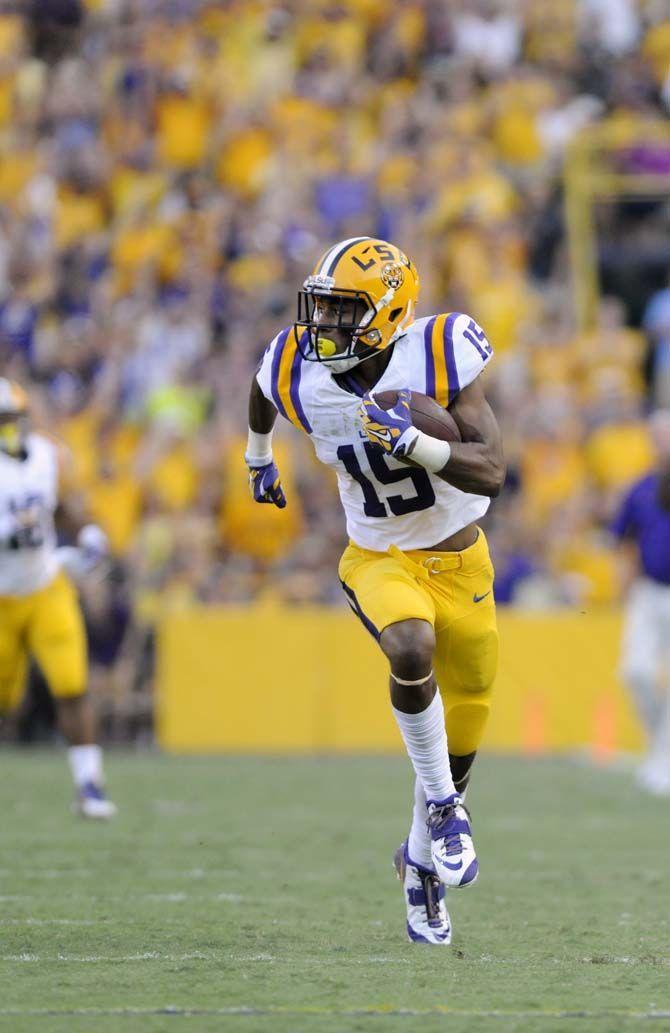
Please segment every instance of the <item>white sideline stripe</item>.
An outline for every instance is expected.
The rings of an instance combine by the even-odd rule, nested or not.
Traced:
[[[231,892],[225,892],[206,894],[193,894],[180,891],[173,892],[117,895],[105,895],[95,899],[101,904],[113,902],[136,900],[157,902],[161,903],[168,902],[180,903],[189,900],[199,902],[216,901],[224,903],[241,903],[248,899],[237,893]],[[14,895],[0,895],[0,902],[33,901],[43,902],[46,898],[42,895],[32,894],[18,894]],[[295,898],[285,895],[264,898],[266,902],[285,904],[294,902]],[[87,894],[85,900],[90,901],[90,897]]]
[[[165,893],[150,893],[141,895],[140,899],[150,900],[158,902],[181,902],[186,901],[189,895],[184,892],[169,892]]]
[[[21,877],[25,879],[40,879],[49,880],[63,878],[89,878],[95,875],[94,871],[89,869],[77,869],[73,868],[32,870],[21,868]],[[0,877],[9,878],[15,877],[17,873],[15,868],[14,870],[0,871]],[[7,899],[1,896],[0,899]]]
[[[12,962],[29,963],[38,962],[97,963],[101,962],[118,963],[155,960],[171,962],[191,960],[200,960],[218,962],[224,961],[240,963],[279,963],[295,965],[295,959],[268,954],[222,954],[197,951],[181,954],[166,954],[156,950],[128,955],[77,955],[65,953],[49,954],[38,954],[27,952],[18,954],[0,955],[0,962]],[[670,958],[655,958],[651,961],[627,957],[596,958],[587,957],[580,959],[583,963],[630,965],[650,965],[654,967],[664,967],[670,964]],[[375,956],[362,958],[337,959],[338,968],[344,964],[361,965],[377,964],[382,965],[412,965],[412,959],[384,956]],[[298,963],[303,967],[314,964],[324,968],[324,960],[317,958],[305,958]],[[483,955],[478,961],[492,961],[493,959]],[[76,923],[71,924],[97,924],[95,923]]]
[[[340,1009],[321,1007],[291,1007],[273,1006],[259,1007],[242,1005],[218,1008],[178,1007],[171,1004],[160,1008],[112,1007],[108,1008],[32,1009],[0,1008],[0,1016],[47,1016],[58,1017],[151,1016],[167,1015],[182,1016],[249,1016],[253,1017],[280,1016],[366,1017],[370,1016],[411,1017],[451,1016],[457,1018],[499,1018],[503,1020],[548,1018],[569,1019],[670,1019],[670,1011],[648,1011],[644,1012],[617,1010],[562,1010],[538,1009],[530,1011],[457,1009],[438,1005],[428,1009],[408,1009],[393,1007],[361,1007],[357,1009]]]
[[[213,868],[209,870],[198,868],[189,869],[159,868],[153,868],[152,873],[155,878],[170,878],[201,879],[207,876],[213,878],[240,877],[240,872],[234,869]],[[62,867],[64,868],[40,869],[21,869],[21,878],[34,879],[87,878],[95,877],[98,873],[92,869],[82,868]],[[13,878],[16,874],[16,869],[0,869],[0,878]]]
[[[26,917],[22,918],[12,918],[0,919],[0,925],[30,925],[34,926],[55,925],[82,926],[93,926],[101,924],[99,921],[79,919],[57,918],[47,918],[43,919],[31,917]]]
[[[293,964],[293,960],[268,954],[245,955],[208,953],[197,951],[178,955],[174,954],[166,954],[156,951],[151,951],[136,954],[124,955],[76,955],[64,953],[52,954],[40,954],[25,952],[18,954],[0,955],[0,962],[40,963],[57,961],[71,963],[128,962],[151,960],[167,961],[171,962],[188,960],[225,961],[240,963],[258,962],[263,963],[273,963],[277,961]],[[411,959],[380,956],[361,959],[351,958],[350,962],[357,965],[368,964],[388,964],[411,965]],[[323,960],[311,958],[305,959],[303,963],[323,965]]]
[[[148,960],[157,960],[173,962],[189,960],[213,960],[212,956],[197,951],[183,954],[165,954],[158,952],[146,952],[135,954],[117,956],[95,955],[73,955],[61,953],[53,955],[26,953],[14,955],[0,955],[0,962],[19,962],[26,963],[57,962],[80,963],[119,962],[130,962]]]

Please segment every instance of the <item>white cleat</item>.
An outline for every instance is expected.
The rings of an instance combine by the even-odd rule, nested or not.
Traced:
[[[111,800],[107,799],[102,789],[90,781],[80,788],[73,806],[74,813],[85,819],[108,821],[117,814],[117,807]]]
[[[661,797],[670,797],[670,761],[665,759],[652,756],[647,758],[639,768],[636,778],[638,786],[649,794]]]
[[[427,824],[431,837],[431,854],[436,874],[444,885],[455,888],[462,888],[474,884],[478,875],[478,864],[472,839],[469,815],[459,796],[453,796],[441,803],[432,802],[428,804],[428,817]]]
[[[394,865],[398,878],[402,882],[407,914],[407,933],[410,942],[423,943],[445,946],[451,943],[451,928],[450,919],[444,903],[445,890],[435,873],[413,863],[409,857],[406,840],[397,850],[394,856]]]

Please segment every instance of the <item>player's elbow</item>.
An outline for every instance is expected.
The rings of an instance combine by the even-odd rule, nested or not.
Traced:
[[[481,493],[492,499],[498,497],[504,485],[506,474],[506,467],[504,461],[496,457],[491,457],[486,472],[484,489]]]

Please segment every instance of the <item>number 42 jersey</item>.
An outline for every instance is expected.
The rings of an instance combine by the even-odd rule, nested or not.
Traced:
[[[491,501],[486,497],[462,492],[429,472],[400,462],[371,444],[362,430],[359,412],[363,390],[348,374],[339,374],[336,381],[327,364],[302,359],[292,326],[280,332],[265,352],[256,376],[261,390],[284,417],[311,436],[318,459],[335,469],[350,539],[361,548],[384,552],[392,545],[404,550],[430,548],[484,515]],[[373,391],[397,390],[406,387],[429,396],[446,408],[489,362],[493,351],[480,327],[465,313],[450,313],[419,319],[394,343],[392,358]]]

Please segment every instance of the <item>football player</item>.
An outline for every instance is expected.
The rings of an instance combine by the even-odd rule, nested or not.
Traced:
[[[497,662],[498,642],[493,594],[493,571],[484,534],[476,525],[503,484],[505,470],[500,433],[479,377],[493,354],[484,332],[468,314],[454,313],[414,319],[420,281],[413,263],[394,245],[371,237],[355,237],[328,248],[298,293],[298,321],[278,334],[266,350],[251,386],[247,462],[254,499],[259,502],[287,505],[270,444],[277,412],[311,437],[318,458],[335,469],[350,540],[338,566],[342,586],[351,608],[376,640],[390,663],[390,695],[393,712],[416,775],[413,818],[408,838],[395,854],[395,866],[404,888],[408,935],[412,941],[448,945],[452,929],[444,901],[445,887],[471,886],[479,873],[469,819],[462,800],[487,719]],[[414,427],[409,403],[413,390],[430,396],[452,414],[463,440],[449,444]],[[397,390],[397,403],[387,412],[376,403],[377,392]]]
[[[54,699],[60,728],[69,745],[68,756],[76,790],[75,810],[85,818],[110,819],[116,812],[116,806],[105,796],[101,750],[95,739],[93,707],[86,691],[87,670],[85,630],[76,592],[63,566],[84,574],[95,567],[108,551],[105,533],[94,524],[80,528],[77,548],[58,549],[53,519],[58,503],[58,477],[62,459],[57,446],[47,438],[30,430],[26,395],[18,385],[0,377],[0,714],[13,711],[21,700],[28,660],[32,655],[41,668]]]
[[[670,689],[667,660],[670,637],[670,410],[656,410],[648,420],[657,458],[656,468],[630,487],[617,512],[611,530],[619,543],[627,598],[621,662],[621,673],[635,704],[647,742],[647,754],[636,775],[640,787],[654,795],[670,797]]]

